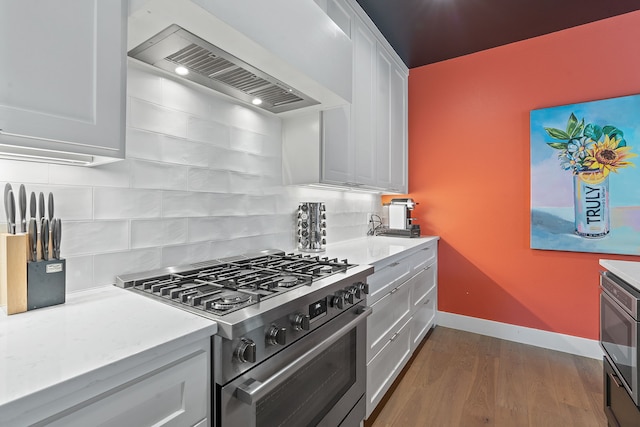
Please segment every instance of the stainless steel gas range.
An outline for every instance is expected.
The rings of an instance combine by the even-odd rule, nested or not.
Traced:
[[[214,320],[218,323],[218,332],[212,339],[213,356],[212,411],[215,425],[228,427],[239,426],[358,426],[365,416],[366,318],[372,311],[363,303],[368,289],[366,277],[373,273],[373,267],[349,264],[347,260],[330,259],[317,256],[290,254],[277,250],[265,250],[257,253],[118,277],[115,285]]]

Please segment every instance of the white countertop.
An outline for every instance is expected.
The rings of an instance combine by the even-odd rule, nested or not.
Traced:
[[[640,262],[630,261],[614,260],[600,259],[599,264],[640,291]]]
[[[65,383],[91,382],[104,375],[106,370],[115,371],[124,364],[130,364],[132,358],[154,352],[167,343],[177,346],[213,335],[217,330],[217,323],[204,318],[113,286],[107,286],[68,295],[65,304],[8,316],[0,310],[0,408],[5,412],[13,403],[23,407],[27,398],[36,400],[37,393],[55,387],[64,388]]]
[[[425,236],[418,238],[411,238],[380,236],[368,236],[360,238],[335,243],[331,243],[326,246],[326,253],[322,256],[327,256],[331,258],[348,259],[348,262],[361,265],[365,264],[374,265],[380,261],[399,254],[403,251],[427,244],[440,238],[436,236]]]

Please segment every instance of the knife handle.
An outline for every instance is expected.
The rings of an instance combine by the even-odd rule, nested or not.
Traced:
[[[42,226],[40,239],[41,239],[42,260],[48,261],[49,257],[48,251],[49,247],[49,222],[47,218],[44,218],[42,222]]]
[[[37,261],[37,234],[38,236],[37,229],[37,221],[33,217],[29,222],[28,236],[29,238],[29,249],[32,261],[35,262]]]

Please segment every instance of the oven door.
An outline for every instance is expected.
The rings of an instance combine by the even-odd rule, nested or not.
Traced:
[[[638,395],[638,352],[637,348],[638,342],[638,322],[634,319],[608,295],[606,291],[601,290],[600,303],[600,343],[605,352],[606,356],[634,401],[639,406]]]
[[[356,306],[301,339],[228,384],[221,389],[220,418],[221,426],[246,426],[261,427],[298,425],[303,426],[321,425],[335,427],[342,423],[357,426],[364,419],[365,411],[364,405],[366,357],[366,317],[372,312],[370,307]],[[360,413],[349,413],[353,410]]]

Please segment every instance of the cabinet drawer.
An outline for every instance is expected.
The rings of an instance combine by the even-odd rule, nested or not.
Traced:
[[[367,304],[371,305],[391,290],[404,282],[410,277],[411,269],[408,259],[404,258],[375,271],[374,274],[368,277],[367,282],[369,286],[369,294],[367,298]]]
[[[399,326],[405,323],[410,315],[412,307],[411,296],[411,282],[406,282],[385,295],[371,306],[373,310],[371,315],[367,319],[367,362],[373,358],[387,342],[398,330]]]
[[[418,346],[430,328],[435,324],[437,305],[437,289],[434,285],[420,302],[420,304],[417,308],[412,317],[411,333],[412,339],[412,352]]]
[[[101,426],[111,426],[115,427],[128,425],[135,426],[193,426],[207,418],[207,409],[210,396],[208,390],[209,365],[207,351],[202,351],[193,354],[186,359],[137,378],[123,385],[42,421],[39,425],[72,427],[76,426],[81,427],[93,425],[99,420]]]
[[[422,304],[427,294],[436,287],[436,282],[437,270],[436,265],[431,265],[425,270],[423,270],[411,278],[411,283],[413,283],[412,304],[415,309]]]
[[[437,254],[437,246],[436,242],[434,242],[426,247],[420,249],[406,258],[411,266],[411,274],[415,274],[422,270],[423,270],[435,263]]]
[[[366,410],[366,419],[370,415],[391,385],[408,360],[411,354],[411,340],[410,327],[411,319],[409,319],[392,338],[385,345],[374,357],[367,365],[367,390],[366,397],[367,401]]]

